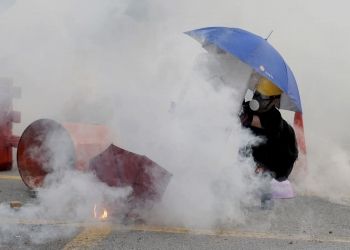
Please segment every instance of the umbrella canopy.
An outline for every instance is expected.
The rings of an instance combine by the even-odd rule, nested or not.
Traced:
[[[298,88],[294,75],[289,67],[278,51],[271,46],[266,39],[244,30],[238,28],[216,27],[209,27],[185,32],[185,33],[200,42],[204,48],[208,48],[211,46],[215,46],[219,51],[223,51],[232,55],[251,67],[256,73],[270,80],[278,86],[284,92],[281,97],[281,108],[284,109],[298,112],[302,112],[302,108]]]
[[[136,154],[111,144],[107,149],[95,157],[90,160],[90,169],[95,172],[96,176],[103,182],[110,186],[121,187],[131,186],[133,190],[128,200],[130,208],[134,208],[136,207],[143,208],[146,204],[148,208],[155,202],[160,200],[171,178],[171,174],[166,170],[145,156]]]

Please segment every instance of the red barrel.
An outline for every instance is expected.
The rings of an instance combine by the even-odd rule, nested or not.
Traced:
[[[30,188],[40,187],[43,183],[45,176],[49,173],[57,169],[68,168],[75,168],[81,170],[88,170],[89,160],[104,150],[110,143],[108,130],[105,126],[99,125],[76,123],[68,123],[62,124],[50,119],[41,119],[34,122],[27,127],[23,133],[18,144],[17,157],[18,170],[25,184]]]
[[[131,186],[133,190],[129,196],[127,202],[130,208],[139,208],[152,207],[154,203],[160,201],[170,181],[172,174],[162,167],[144,155],[140,155],[111,144],[108,148],[98,155],[90,160],[90,168],[101,181],[112,187],[122,187]]]

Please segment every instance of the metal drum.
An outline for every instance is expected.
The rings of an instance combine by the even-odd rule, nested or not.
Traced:
[[[106,149],[110,143],[108,129],[104,126],[100,125],[73,123],[68,123],[62,124],[50,119],[41,119],[34,122],[27,127],[23,133],[18,144],[17,159],[18,169],[23,181],[29,188],[33,189],[42,186],[46,175],[54,171],[58,171],[68,169],[88,170],[88,167],[90,159]]]

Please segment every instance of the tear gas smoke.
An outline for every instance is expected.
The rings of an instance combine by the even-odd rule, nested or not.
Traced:
[[[242,207],[254,203],[253,191],[261,184],[253,176],[252,159],[239,159],[237,152],[242,145],[257,142],[247,131],[242,130],[235,115],[242,101],[238,98],[244,90],[238,87],[249,78],[249,70],[237,61],[221,57],[214,60],[194,41],[181,32],[200,27],[218,25],[222,26],[241,27],[262,35],[275,31],[270,40],[286,59],[292,68],[298,81],[303,101],[307,140],[309,148],[308,162],[310,180],[297,180],[301,192],[311,189],[317,194],[327,195],[319,184],[326,184],[327,190],[336,186],[340,196],[348,195],[348,181],[338,185],[329,180],[326,174],[329,170],[334,177],[345,176],[349,168],[349,162],[342,146],[350,140],[342,133],[348,118],[336,116],[335,109],[346,113],[346,105],[339,105],[349,100],[339,95],[336,101],[332,96],[346,92],[344,66],[347,59],[338,54],[341,66],[334,67],[337,61],[333,60],[330,67],[326,64],[336,57],[327,53],[328,43],[332,44],[340,40],[334,40],[323,31],[335,32],[331,24],[342,26],[331,19],[323,19],[322,13],[328,14],[329,7],[326,3],[297,1],[287,3],[274,0],[264,1],[214,1],[202,1],[200,7],[196,2],[180,0],[172,4],[155,0],[99,1],[95,0],[59,1],[32,0],[19,1],[0,13],[0,28],[3,39],[0,48],[0,75],[14,77],[15,84],[22,87],[22,99],[16,102],[16,108],[22,112],[23,118],[19,131],[34,120],[42,117],[55,119],[105,123],[113,129],[115,144],[149,157],[174,174],[163,200],[150,216],[155,221],[193,226],[212,226],[223,222],[244,220]],[[127,191],[114,192],[88,175],[63,173],[59,178],[53,176],[48,179],[49,185],[39,191],[39,203],[24,209],[23,216],[33,219],[44,210],[49,218],[71,219],[76,216],[81,219],[86,218],[88,211],[84,207],[92,201],[99,192],[113,200],[124,196]],[[327,140],[329,134],[334,140],[334,147],[322,149],[314,138]],[[335,82],[332,95],[328,95],[330,74]],[[318,157],[319,151],[330,162],[320,165]],[[343,18],[345,2],[336,7]],[[2,205],[1,213],[4,217],[11,213]],[[318,42],[312,46],[304,42],[313,40]],[[270,6],[278,10],[271,15]],[[330,120],[339,122],[328,127]],[[67,203],[74,209],[67,212]],[[321,6],[317,11],[311,3]],[[338,128],[332,133],[328,133],[333,127]],[[344,138],[341,145],[337,139]]]
[[[7,203],[0,204],[0,215],[4,223],[0,227],[0,244],[11,241],[17,236],[22,238],[27,238],[34,243],[41,243],[55,239],[69,237],[79,229],[65,224],[90,221],[93,221],[93,212],[94,204],[102,204],[105,202],[115,203],[126,197],[131,192],[130,188],[111,188],[100,182],[91,174],[83,173],[76,171],[67,171],[55,172],[46,178],[43,188],[38,189],[37,199],[33,202],[26,203],[19,211],[12,210]],[[19,224],[13,224],[17,219],[38,226],[27,226]],[[7,220],[10,224],[5,224]]]

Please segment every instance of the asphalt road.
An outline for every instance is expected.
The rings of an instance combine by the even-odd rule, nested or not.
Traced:
[[[76,223],[64,221],[36,221],[8,218],[0,218],[0,249],[350,249],[350,207],[329,202],[316,197],[297,196],[296,198],[285,200],[277,200],[272,210],[262,210],[256,207],[249,208],[245,211],[249,219],[244,224],[226,225],[216,230],[210,230],[203,228],[192,228],[172,227],[164,225],[133,225],[125,226],[109,221],[103,222]],[[30,195],[30,193],[19,177],[16,168],[14,170],[0,173],[0,203],[5,204],[13,200],[19,200],[24,203],[36,201]]]

